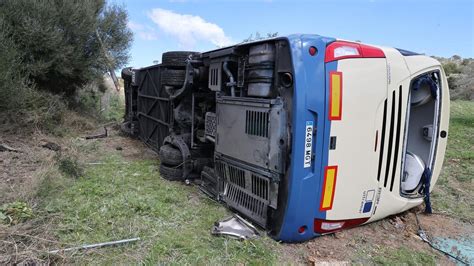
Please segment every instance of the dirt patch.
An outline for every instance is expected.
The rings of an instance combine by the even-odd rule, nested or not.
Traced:
[[[37,185],[40,178],[44,173],[45,169],[49,168],[54,162],[55,151],[44,148],[40,145],[46,141],[59,141],[39,134],[26,136],[3,134],[0,139],[0,143],[6,144],[20,151],[18,152],[0,152],[0,191],[2,195],[0,198],[0,205],[5,202],[15,199],[19,199],[26,200],[31,199],[32,193]]]
[[[325,263],[338,263],[336,264],[357,263],[366,264],[372,262],[375,257],[379,256],[383,257],[385,253],[400,249],[407,249],[416,252],[421,252],[430,254],[436,257],[438,263],[442,265],[455,265],[454,261],[434,250],[427,244],[418,237],[418,226],[415,215],[417,213],[422,228],[427,232],[430,237],[447,237],[454,238],[473,235],[473,226],[469,223],[462,222],[440,214],[427,215],[421,212],[423,208],[419,207],[399,215],[395,216],[363,226],[358,227],[313,239],[305,243],[288,245],[285,245],[286,253],[296,255],[295,259],[299,262],[304,263],[312,263],[316,264]]]
[[[434,236],[441,237],[448,237],[452,238],[458,236],[458,237],[473,236],[474,234],[474,226],[469,222],[465,222],[461,221],[449,216],[439,213],[435,213],[431,215],[420,215],[419,217],[420,223],[423,229],[427,231]]]
[[[125,136],[120,132],[116,129],[111,129],[109,137],[102,140],[101,146],[104,150],[113,151],[117,151],[127,160],[136,161],[134,160],[151,159],[158,159],[157,154],[146,146],[143,142],[137,139],[133,139]]]

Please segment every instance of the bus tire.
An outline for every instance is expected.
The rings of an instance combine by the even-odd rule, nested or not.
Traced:
[[[199,52],[185,51],[171,51],[173,52],[169,52],[163,53],[162,58],[162,64],[166,67],[185,67],[186,65],[186,61],[189,57],[191,55],[192,57],[196,56],[200,54]]]
[[[183,168],[181,167],[172,166],[168,166],[162,163],[161,162],[159,170],[161,177],[162,177],[167,180],[172,181],[180,181],[184,180],[183,175]]]
[[[161,81],[162,85],[166,85],[176,87],[180,87],[184,85],[186,71],[184,70],[168,69],[164,69],[161,75]]]
[[[160,147],[159,154],[160,159],[161,163],[174,166],[182,164],[183,160],[183,157],[181,151],[171,145],[167,144]]]

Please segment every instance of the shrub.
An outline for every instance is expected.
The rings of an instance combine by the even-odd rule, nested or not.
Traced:
[[[457,74],[461,72],[461,70],[456,63],[452,62],[448,62],[444,64],[443,63],[443,67],[446,74],[448,76],[452,74]]]
[[[10,109],[21,104],[19,97],[11,97],[19,93],[17,92],[23,90],[27,87],[26,80],[26,75],[24,67],[21,64],[21,59],[23,56],[20,51],[16,47],[14,42],[10,39],[8,34],[11,29],[0,15],[0,87],[0,91],[2,95],[0,98],[0,111],[3,110]]]
[[[10,28],[5,22],[1,16],[0,18],[0,93],[3,97],[0,97],[0,112],[12,122],[21,127],[30,125],[36,128],[49,130],[51,128],[62,120],[62,113],[65,108],[62,97],[56,95],[52,95],[45,91],[39,91],[35,89],[35,86],[28,81],[28,70],[22,63],[21,59],[25,56],[17,47],[8,34]]]
[[[128,50],[133,36],[127,27],[127,13],[122,7],[113,5],[106,6],[105,0],[68,1],[56,0],[0,0],[0,95],[0,124],[15,124],[20,127],[28,126],[53,132],[61,122],[64,111],[80,90],[97,79],[101,79],[108,68],[116,69],[124,65],[128,58]],[[114,59],[108,61],[107,54]]]
[[[85,1],[73,0],[69,1],[53,0],[1,0],[0,5],[0,17],[8,30],[3,34],[11,40],[9,45],[19,53],[13,57],[19,58],[22,69],[28,69],[27,77],[37,88],[68,96],[73,95],[76,90],[92,80],[101,76],[107,70],[106,63],[106,56],[99,40],[101,39],[107,51],[114,59],[110,64],[113,69],[123,66],[128,58],[128,50],[132,36],[126,25],[127,19],[127,13],[121,6],[105,6],[105,0],[89,0]]]
[[[70,177],[77,178],[81,177],[84,173],[83,167],[78,162],[77,158],[71,156],[67,156],[65,157],[60,157],[58,160],[58,166],[60,171]]]

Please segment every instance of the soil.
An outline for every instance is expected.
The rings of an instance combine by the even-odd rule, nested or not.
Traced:
[[[474,228],[471,224],[459,221],[452,218],[439,214],[424,214],[422,206],[398,215],[390,217],[380,221],[317,238],[302,244],[288,245],[287,249],[292,249],[294,255],[298,249],[299,253],[303,248],[305,256],[301,262],[315,263],[318,264],[322,262],[337,263],[345,263],[354,262],[364,264],[370,263],[372,257],[379,256],[383,257],[385,253],[398,248],[405,248],[412,251],[417,251],[435,255],[440,265],[455,265],[454,261],[448,258],[444,255],[434,250],[418,236],[418,225],[416,219],[417,214],[422,229],[431,237],[442,237],[457,238],[474,234]]]
[[[355,263],[360,264],[370,264],[374,257],[383,256],[387,252],[401,247],[430,254],[436,255],[438,264],[445,265],[455,265],[454,261],[434,250],[417,236],[418,228],[416,217],[417,213],[422,228],[431,236],[456,238],[464,236],[474,235],[474,229],[473,225],[442,214],[423,215],[423,207],[418,207],[404,213],[373,223],[333,234],[320,237],[304,243],[280,245],[280,258],[285,261],[307,264],[330,264],[343,265]],[[21,151],[19,152],[0,152],[0,204],[20,199],[34,202],[34,192],[40,179],[55,160],[56,153],[65,152],[72,152],[70,146],[71,139],[35,134],[26,136],[2,132],[0,142]],[[99,152],[119,152],[126,160],[157,159],[157,155],[149,149],[139,140],[130,138],[121,134],[116,127],[111,127],[107,138],[88,140],[81,139],[80,141],[91,141],[97,142]],[[99,163],[97,153],[92,152],[79,158],[83,163]],[[54,151],[42,146],[47,142],[55,143],[61,147],[61,151]],[[97,134],[104,130],[92,130],[83,132],[81,136]],[[21,231],[21,226],[16,229]],[[79,141],[76,137],[73,141]]]
[[[6,144],[11,147],[19,151],[17,152],[0,152],[0,191],[2,196],[0,198],[0,205],[11,200],[16,199],[28,200],[32,195],[43,172],[53,161],[56,152],[42,147],[41,145],[45,142],[46,137],[38,134],[26,137],[15,134],[3,134],[0,138],[0,143]],[[51,141],[59,141],[53,138],[49,137],[47,139]]]

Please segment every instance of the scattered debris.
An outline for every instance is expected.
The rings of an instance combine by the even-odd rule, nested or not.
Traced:
[[[128,164],[128,162],[87,162],[84,164],[89,165],[103,165],[107,164],[114,165],[121,165]]]
[[[96,135],[86,136],[85,139],[91,139],[104,138],[108,137],[108,131],[106,127],[104,125],[104,128],[105,132],[101,134]]]
[[[61,150],[61,146],[55,143],[51,142],[47,142],[41,146],[44,148],[45,148],[49,149],[53,151],[59,151]]]
[[[0,152],[22,152],[19,150],[11,147],[6,144],[0,144]]]
[[[447,251],[449,251],[454,254],[459,258],[470,265],[474,264],[474,236],[467,236],[462,237],[458,238],[446,237],[434,237],[432,243],[440,249]]]
[[[255,238],[259,236],[257,229],[251,224],[235,213],[234,215],[219,222],[216,222],[211,231],[212,235],[226,235],[235,237],[242,240]]]
[[[394,226],[395,228],[400,230],[405,229],[406,226],[405,225],[404,221],[398,216],[397,216],[390,220],[390,221]]]
[[[448,251],[443,250],[435,245],[428,237],[425,230],[422,228],[418,218],[418,216],[415,212],[416,222],[418,226],[418,235],[421,239],[422,241],[426,242],[429,246],[438,251],[444,254],[449,257],[453,258],[454,259],[458,262],[465,265],[471,265],[457,256],[452,254]]]
[[[106,242],[94,244],[89,244],[81,246],[63,249],[62,249],[55,250],[47,252],[50,254],[54,254],[66,252],[71,251],[75,251],[88,249],[97,248],[108,246],[119,245],[138,241],[141,239],[139,238],[134,238],[130,239],[118,240],[116,241]]]

